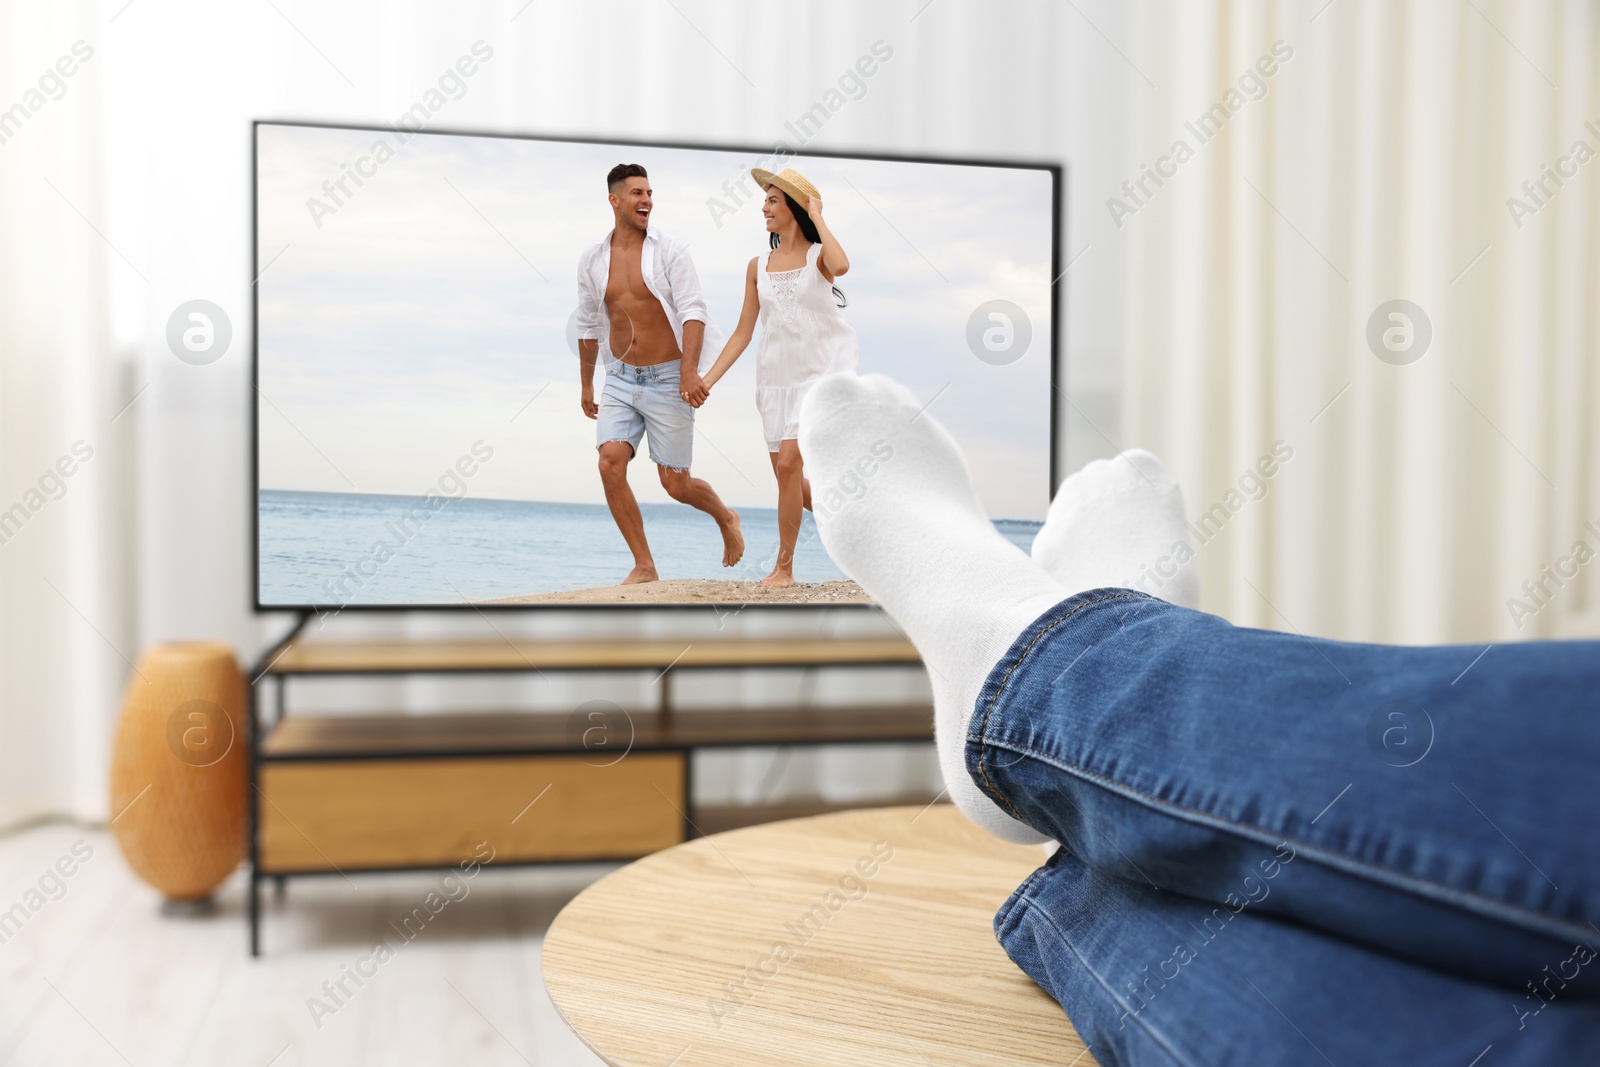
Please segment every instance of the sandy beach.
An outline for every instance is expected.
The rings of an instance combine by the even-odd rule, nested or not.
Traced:
[[[759,604],[843,604],[872,603],[870,598],[854,581],[801,582],[788,589],[766,589],[757,582],[708,579],[673,579],[640,584],[558,592],[490,600],[482,603],[532,605],[561,604],[717,604],[736,605]]]

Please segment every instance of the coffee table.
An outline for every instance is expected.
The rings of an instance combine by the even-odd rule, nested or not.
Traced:
[[[950,804],[846,811],[738,829],[689,841],[642,858],[594,883],[565,907],[548,930],[543,949],[544,980],[557,1009],[582,1040],[609,1064],[645,1067],[747,1067],[756,1063],[836,1065],[842,1063],[928,1067],[1095,1064],[1059,1006],[1008,959],[992,932],[992,916],[1017,885],[1044,860],[1041,848],[1003,843],[973,826]]]

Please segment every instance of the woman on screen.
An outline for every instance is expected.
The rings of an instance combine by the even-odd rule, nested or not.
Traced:
[[[793,168],[776,174],[757,168],[751,174],[767,194],[762,207],[771,248],[765,257],[752,258],[747,269],[744,301],[739,323],[703,382],[707,392],[732,367],[751,341],[758,317],[763,330],[756,365],[756,399],[778,488],[779,549],[772,572],[760,584],[780,589],[794,585],[793,560],[804,509],[811,508],[811,494],[798,444],[798,417],[801,401],[815,380],[832,373],[857,370],[858,353],[856,333],[839,313],[845,299],[833,282],[849,270],[849,260],[824,220],[822,200],[814,185]]]

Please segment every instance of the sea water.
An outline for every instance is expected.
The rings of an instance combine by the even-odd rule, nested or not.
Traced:
[[[606,505],[451,498],[435,511],[416,496],[262,490],[259,495],[261,604],[295,606],[361,604],[420,605],[451,604],[618,585],[631,569],[633,561]],[[777,512],[767,508],[738,508],[747,549],[739,565],[722,567],[723,542],[714,520],[686,504],[640,504],[646,533],[660,577],[757,581],[770,572],[777,550]],[[804,583],[839,580],[845,577],[823,548],[811,515],[805,512],[794,559],[795,579]],[[1040,523],[1000,519],[995,527],[1026,553]]]

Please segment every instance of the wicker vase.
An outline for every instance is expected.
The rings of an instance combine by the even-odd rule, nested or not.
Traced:
[[[248,787],[243,675],[228,646],[220,643],[188,643],[154,647],[145,653],[128,684],[111,767],[111,825],[120,848],[133,870],[175,905],[203,903],[245,856]]]

